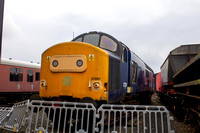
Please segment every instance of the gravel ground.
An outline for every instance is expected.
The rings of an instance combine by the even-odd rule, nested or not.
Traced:
[[[175,120],[171,121],[171,127],[173,131],[174,129],[175,133],[195,133],[194,130],[195,129],[193,129],[187,125],[182,121],[178,120],[178,119],[174,113],[170,111],[170,115],[173,116],[174,119]],[[163,106],[163,105],[160,101],[158,96],[155,94],[152,96],[152,100],[151,104],[154,105],[159,105]]]

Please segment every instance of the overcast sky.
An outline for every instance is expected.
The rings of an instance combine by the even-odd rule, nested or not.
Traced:
[[[160,71],[160,67],[168,55],[170,51],[179,46],[185,44],[200,44],[200,0],[5,0],[4,18],[2,56],[4,58],[12,58],[18,60],[40,62],[42,52],[51,46],[61,42],[71,41],[73,38],[73,31],[76,36],[85,32],[94,31],[101,31],[110,34],[120,41],[124,43],[141,58],[153,69],[155,73]]]

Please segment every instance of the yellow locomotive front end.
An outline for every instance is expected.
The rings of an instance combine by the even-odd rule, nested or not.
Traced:
[[[85,97],[89,97],[97,101],[103,100],[108,101],[108,95],[109,61],[109,57],[108,53],[100,48],[87,43],[81,42],[67,42],[65,43],[61,43],[53,46],[46,50],[42,55],[41,73],[40,90],[40,97],[45,98],[60,98],[71,97],[74,99],[81,99]]]

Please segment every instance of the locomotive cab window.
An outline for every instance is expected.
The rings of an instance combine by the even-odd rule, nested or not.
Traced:
[[[33,70],[27,70],[27,82],[33,82]]]
[[[117,49],[117,43],[112,39],[106,36],[102,36],[101,38],[100,47],[103,48],[104,48],[111,51],[115,52]]]
[[[98,46],[99,42],[99,39],[100,35],[98,34],[87,34],[89,35],[85,35],[83,39],[83,43],[84,42],[91,44],[95,46]]]
[[[117,41],[117,40],[106,34],[101,33],[97,33],[93,32],[94,33],[89,33],[83,34],[72,40],[72,41],[79,42],[85,42],[101,48],[108,50],[112,52],[120,57],[121,57],[122,51],[122,47],[123,45],[119,44],[121,43]]]

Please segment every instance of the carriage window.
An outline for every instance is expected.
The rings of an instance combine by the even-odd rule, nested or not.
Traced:
[[[23,69],[21,68],[10,68],[10,81],[20,81],[18,82],[23,81]]]
[[[76,38],[75,42],[82,42],[82,37],[81,37],[77,39]]]
[[[33,74],[33,70],[27,70],[27,73]]]
[[[33,82],[33,70],[27,70],[27,82]]]
[[[10,68],[10,72],[14,72],[13,73],[17,72],[17,68]]]
[[[40,74],[41,73],[37,72],[35,74],[35,79],[36,81],[40,81]]]
[[[100,38],[99,34],[87,34],[89,35],[85,35],[83,41],[84,42],[91,44],[95,46],[98,46],[99,42],[99,36]]]
[[[113,51],[113,52],[117,50],[117,44],[110,38],[106,36],[102,36],[100,44],[100,47]]]
[[[132,62],[132,67],[133,71],[132,75],[133,73],[132,78],[132,84],[135,84],[137,81],[137,70],[136,72],[137,68],[137,64],[134,62]]]

